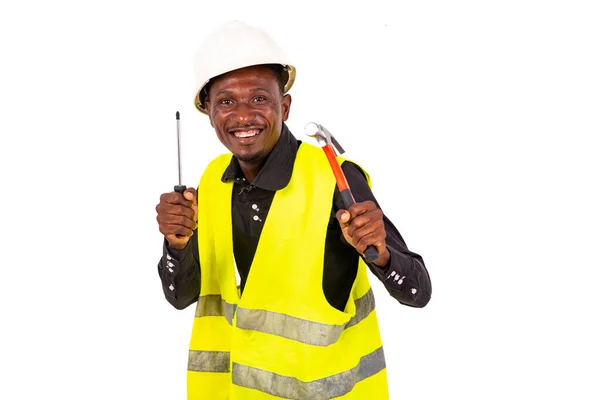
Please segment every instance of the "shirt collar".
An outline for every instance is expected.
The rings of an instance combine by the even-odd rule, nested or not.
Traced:
[[[276,191],[286,187],[290,181],[298,147],[301,142],[294,137],[285,124],[283,124],[281,133],[277,142],[269,154],[263,166],[260,170],[252,185],[265,190]],[[244,175],[237,159],[233,155],[231,161],[221,178],[222,182],[244,178]]]

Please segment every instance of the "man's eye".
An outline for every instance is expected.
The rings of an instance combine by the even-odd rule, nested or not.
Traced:
[[[264,96],[258,96],[254,98],[254,101],[257,102],[262,102],[266,100]]]
[[[232,104],[231,100],[227,99],[224,99],[220,101],[220,104],[226,105],[230,105]]]

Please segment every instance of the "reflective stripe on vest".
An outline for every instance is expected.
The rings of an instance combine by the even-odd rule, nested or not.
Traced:
[[[216,316],[224,316],[230,325],[232,325],[233,317],[235,313],[237,306],[236,304],[231,304],[222,299],[220,295],[206,295],[204,296],[200,296],[198,300],[198,304],[196,308],[195,317]]]
[[[376,374],[385,368],[385,361],[382,346],[371,353],[362,357],[358,365],[353,368],[334,375],[309,382],[304,382],[296,378],[279,375],[271,372],[234,363],[232,367],[232,379],[234,384],[284,398],[295,399],[328,399],[342,396],[350,392],[357,383]]]
[[[237,327],[241,329],[259,331],[316,346],[327,346],[336,342],[344,329],[354,326],[369,315],[376,308],[372,288],[365,295],[355,301],[356,314],[346,325],[329,325],[264,310],[250,310],[241,307],[237,309]],[[236,305],[227,303],[218,295],[206,295],[199,298],[200,305],[196,310],[196,317],[215,316],[224,316],[231,326]]]
[[[234,384],[251,389],[255,389],[276,396],[286,398],[303,398],[316,399],[323,398],[327,399],[342,396],[350,392],[357,383],[383,370],[386,366],[382,346],[371,353],[362,357],[358,365],[353,368],[334,375],[309,382],[304,382],[296,378],[284,376],[260,369],[234,363],[232,367],[232,380]],[[188,370],[198,372],[229,372],[230,352],[190,351]]]
[[[230,352],[204,351],[190,350],[188,360],[188,370],[198,372],[229,372],[230,370],[229,366],[230,362]]]

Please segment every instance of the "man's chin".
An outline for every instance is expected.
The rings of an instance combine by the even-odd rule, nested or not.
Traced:
[[[234,154],[237,160],[243,162],[247,163],[251,163],[260,162],[263,158],[263,154],[260,152],[256,153],[242,153]]]

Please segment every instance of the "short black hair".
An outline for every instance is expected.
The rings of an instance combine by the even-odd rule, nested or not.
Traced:
[[[288,69],[284,66],[280,64],[260,64],[267,67],[273,71],[278,80],[278,83],[281,94],[284,94],[285,85],[288,81],[289,77]],[[199,94],[201,104],[205,104],[205,100],[208,95],[211,86],[214,80],[225,74],[222,74],[210,79]]]

